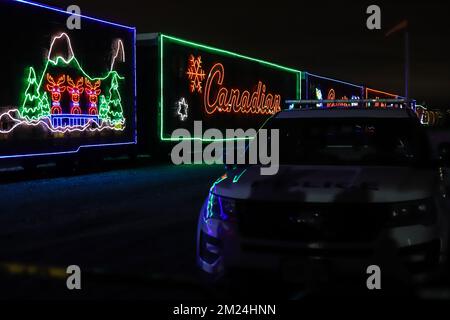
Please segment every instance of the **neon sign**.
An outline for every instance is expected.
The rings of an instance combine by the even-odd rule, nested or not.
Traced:
[[[224,66],[220,63],[216,63],[211,69],[205,86],[204,103],[205,110],[208,115],[217,112],[251,113],[254,114],[264,114],[271,115],[281,111],[281,96],[277,94],[266,93],[266,85],[261,81],[258,82],[257,89],[252,92],[252,93],[248,90],[241,91],[235,88],[228,89],[223,86],[225,75],[225,71]],[[213,85],[217,85],[219,89],[216,94],[212,94]]]
[[[141,43],[158,41],[159,71],[159,138],[164,141],[194,140],[199,138],[188,138],[172,137],[172,132],[178,128],[182,128],[190,131],[194,130],[194,121],[202,121],[205,127],[223,130],[235,128],[247,129],[260,127],[267,119],[271,115],[281,110],[283,98],[293,97],[301,98],[302,72],[258,59],[165,35],[150,35],[142,38]],[[184,111],[184,107],[180,108],[178,103],[183,96],[188,107],[188,115]],[[205,142],[212,139],[203,137],[199,139]]]
[[[327,103],[327,107],[348,107],[351,105],[348,103],[339,102],[337,103]],[[328,93],[327,98],[329,100],[335,100],[336,98],[336,94],[334,89],[332,88],[331,88]],[[348,100],[348,97],[344,95],[340,100]]]

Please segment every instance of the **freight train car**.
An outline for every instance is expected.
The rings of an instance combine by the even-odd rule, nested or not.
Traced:
[[[3,45],[0,63],[0,158],[1,162],[38,162],[65,156],[77,155],[88,150],[91,155],[97,150],[103,155],[119,150],[123,151],[136,144],[135,97],[135,28],[121,25],[81,15],[74,15],[62,10],[26,1],[1,0],[0,5],[0,31]],[[71,19],[78,19],[79,25],[74,26]]]
[[[218,129],[225,136],[225,129],[240,129],[259,128],[266,119],[281,110],[285,100],[292,98],[301,99],[301,90],[302,72],[297,70],[247,56],[170,36],[157,33],[153,34],[138,34],[137,40],[138,64],[138,125],[140,152],[145,153],[155,145],[160,146],[156,150],[160,152],[166,151],[175,143],[183,139],[206,141],[203,137],[194,135],[194,125],[201,121],[202,131],[213,128]],[[171,136],[176,129],[185,129],[192,135],[188,137]]]
[[[326,77],[313,74],[306,72],[305,77],[305,87],[306,87],[304,99],[309,100],[339,100],[362,99],[364,95],[364,87],[362,86]],[[325,104],[317,104],[316,107],[348,107],[352,105],[349,103],[329,103]]]
[[[376,99],[374,100],[383,99],[403,99],[405,98],[399,95],[366,87],[365,90],[365,98],[368,99]],[[400,105],[398,104],[389,104],[378,102],[369,103],[370,108],[371,107],[400,107]],[[412,101],[411,105],[414,110],[415,108],[415,101]]]

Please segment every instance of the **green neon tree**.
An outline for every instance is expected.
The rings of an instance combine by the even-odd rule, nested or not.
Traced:
[[[46,94],[41,95],[39,86],[35,71],[31,66],[29,69],[29,74],[27,80],[27,87],[25,93],[25,97],[22,105],[19,109],[20,116],[30,121],[39,119],[50,114],[50,105]]]
[[[39,105],[42,112],[42,116],[50,116],[51,112],[50,104],[49,100],[48,95],[47,93],[43,93],[41,98],[40,99]]]
[[[118,80],[118,75],[114,74],[112,79],[111,82],[110,95],[108,100],[109,102],[108,118],[110,119],[113,124],[120,123],[124,123],[123,110],[121,101],[121,97],[118,88],[119,87]]]
[[[99,100],[99,117],[103,120],[109,120],[108,116],[109,106],[107,102],[106,98],[104,95],[100,95]]]

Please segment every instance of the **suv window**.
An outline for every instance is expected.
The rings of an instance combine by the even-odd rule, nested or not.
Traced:
[[[273,118],[265,128],[270,129],[280,129],[280,164],[322,164],[333,165],[337,164],[383,165],[425,165],[429,163],[429,148],[425,132],[421,127],[418,122],[413,119],[335,119],[326,118],[316,119],[281,119]]]

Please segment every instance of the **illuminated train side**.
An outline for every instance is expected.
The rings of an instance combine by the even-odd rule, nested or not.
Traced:
[[[90,150],[99,149],[103,150],[99,154],[106,155],[118,152],[128,152],[137,144],[136,125],[136,63],[135,58],[136,28],[118,24],[83,15],[78,16],[83,26],[81,31],[67,28],[67,19],[71,14],[60,9],[29,1],[8,0],[0,2],[0,30],[8,30],[13,26],[14,32],[2,32],[2,40],[8,44],[8,49],[2,53],[0,86],[5,89],[0,91],[0,161],[10,163],[36,163],[84,154],[91,158],[95,154]]]
[[[0,15],[13,17],[15,21],[22,21],[21,15],[43,16],[39,21],[51,18],[52,24],[39,24],[40,28],[18,28],[16,37],[6,41],[11,43],[10,58],[25,62],[17,70],[5,62],[1,87],[10,86],[9,78],[23,77],[23,81],[15,81],[10,90],[0,93],[0,160],[42,158],[71,155],[98,149],[105,155],[111,150],[152,155],[166,153],[165,144],[168,148],[181,139],[171,136],[174,130],[182,128],[192,132],[195,122],[202,121],[204,129],[215,128],[219,130],[259,128],[267,119],[284,108],[284,101],[290,99],[347,100],[365,98],[399,98],[398,95],[388,93],[294,69],[263,60],[162,34],[136,34],[135,28],[86,16],[80,16],[89,38],[67,29],[65,24],[68,13],[62,10],[28,1],[9,0],[1,3]],[[429,125],[436,123],[439,115],[425,110],[422,122]],[[338,102],[315,105],[320,108],[333,107],[355,107],[354,103]],[[33,31],[33,36],[29,42],[14,41],[23,33],[23,37]],[[390,107],[379,103],[374,103],[373,107]]]

